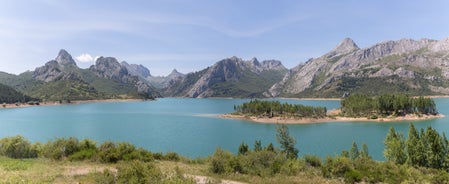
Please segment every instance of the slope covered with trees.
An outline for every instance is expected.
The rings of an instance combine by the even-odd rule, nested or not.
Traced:
[[[17,91],[10,87],[0,83],[0,103],[15,103],[19,102],[21,103],[37,100],[34,98],[32,98]]]

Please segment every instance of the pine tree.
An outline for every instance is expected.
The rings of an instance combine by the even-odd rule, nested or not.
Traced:
[[[424,156],[420,149],[420,139],[418,131],[416,129],[413,124],[410,124],[408,133],[408,137],[406,141],[407,151],[406,149],[407,155],[407,162],[409,165],[416,166],[421,164],[419,163],[423,163],[423,160]]]
[[[360,152],[360,157],[362,158],[366,158],[370,159],[371,157],[369,155],[368,146],[365,144],[362,145],[362,150]]]
[[[282,152],[286,154],[287,158],[292,159],[296,159],[298,156],[299,149],[295,148],[296,140],[292,137],[289,134],[288,127],[284,124],[282,124],[277,126],[277,140],[281,146]]]
[[[239,147],[238,149],[238,153],[239,155],[243,155],[247,153],[249,150],[248,145],[243,142],[242,142]]]
[[[262,150],[262,145],[260,140],[256,140],[254,146],[254,151],[257,152]]]
[[[393,127],[391,127],[388,133],[384,142],[385,146],[384,155],[386,159],[393,162],[397,164],[401,164],[405,163],[406,159],[405,148],[404,138],[403,134],[399,133],[397,133]]]
[[[353,160],[357,159],[358,157],[359,159],[360,152],[359,154],[359,150],[357,145],[353,140],[352,146],[350,152],[350,158]]]

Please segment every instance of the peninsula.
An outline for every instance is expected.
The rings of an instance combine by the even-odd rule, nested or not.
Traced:
[[[410,97],[404,94],[390,94],[373,97],[365,95],[356,94],[342,99],[340,108],[328,111],[325,107],[321,107],[307,106],[299,104],[295,104],[281,103],[277,101],[252,100],[249,102],[234,106],[234,113],[220,115],[220,117],[225,118],[239,119],[262,123],[274,123],[301,124],[318,123],[340,121],[370,121],[381,122],[404,121],[416,121],[444,117],[444,115],[438,113],[435,103],[432,98],[418,97]]]

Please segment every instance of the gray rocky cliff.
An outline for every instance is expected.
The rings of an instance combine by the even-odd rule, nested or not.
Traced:
[[[317,91],[327,88],[343,78],[351,77],[354,78],[382,78],[396,76],[405,80],[420,77],[434,81],[439,78],[447,78],[449,73],[448,62],[449,38],[437,41],[426,39],[417,40],[407,39],[403,39],[396,41],[388,41],[379,43],[367,48],[360,49],[351,39],[346,38],[333,49],[324,55],[315,59],[311,59],[303,64],[297,66],[284,76],[283,80],[273,85],[268,92],[272,96],[299,94],[303,92],[307,89],[311,89]]]
[[[44,66],[36,68],[33,73],[32,77],[37,80],[48,82],[64,79],[76,80],[79,78],[75,73],[71,72],[74,69],[78,69],[75,62],[72,57],[66,50],[62,49],[59,52],[59,53],[55,59],[47,62]]]
[[[140,64],[141,65],[133,64],[129,64],[125,61],[123,61],[122,60],[121,65],[127,68],[129,74],[133,75],[134,76],[138,76],[144,78],[151,77],[150,70],[144,66]]]

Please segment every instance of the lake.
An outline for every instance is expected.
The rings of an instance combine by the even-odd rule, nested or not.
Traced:
[[[236,153],[239,145],[243,142],[248,143],[252,149],[254,141],[261,140],[264,147],[271,142],[278,146],[276,142],[276,124],[262,124],[239,120],[217,118],[218,114],[233,112],[233,106],[249,101],[249,99],[201,99],[179,98],[162,98],[155,101],[123,102],[109,102],[89,103],[73,105],[46,106],[10,109],[0,109],[0,137],[12,136],[20,134],[32,141],[44,142],[59,137],[76,137],[80,139],[89,138],[101,142],[108,140],[129,142],[154,152],[164,152],[173,151],[191,158],[210,155],[219,147]],[[388,130],[392,126],[406,135],[410,122],[400,122],[332,122],[315,124],[295,125],[288,125],[291,135],[295,137],[301,155],[308,154],[314,154],[322,157],[339,154],[343,149],[349,150],[354,140],[360,147],[365,142],[368,146],[370,155],[377,160],[383,160],[383,142]],[[449,132],[449,118],[444,118],[413,122],[417,128],[423,128],[431,126],[440,132]],[[339,101],[278,99],[287,103],[323,106],[332,109],[339,107]],[[437,98],[435,101],[441,114],[449,114],[449,98]]]

